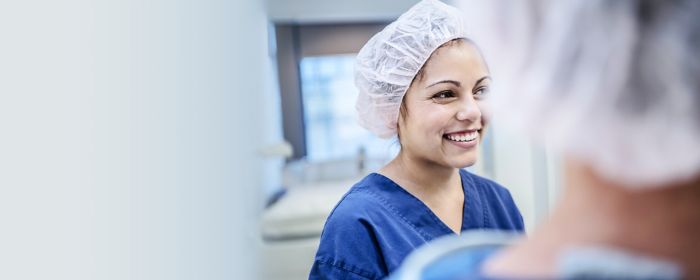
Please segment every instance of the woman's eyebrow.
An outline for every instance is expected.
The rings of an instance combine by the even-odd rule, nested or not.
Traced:
[[[426,87],[426,89],[439,84],[446,83],[454,84],[455,86],[460,87],[461,85],[461,83],[457,81],[451,80],[443,80],[434,83]]]
[[[489,76],[485,76],[481,78],[475,82],[474,87],[478,86],[481,83],[486,80],[486,79],[491,80],[491,77]]]

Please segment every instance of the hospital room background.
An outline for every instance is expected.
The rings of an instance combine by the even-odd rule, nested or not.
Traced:
[[[356,52],[373,35],[417,1],[413,0],[285,0],[119,1],[38,1],[0,4],[0,34],[4,34],[0,48],[0,109],[2,133],[0,149],[0,220],[4,224],[0,234],[0,279],[306,279],[326,216],[341,197],[359,178],[376,170],[397,153],[397,141],[377,139],[357,124],[354,109],[353,63]],[[478,163],[469,170],[494,180],[509,188],[530,230],[544,219],[560,191],[560,160],[545,148],[533,145],[524,137],[503,132],[496,121],[487,134]]]
[[[326,217],[344,193],[356,182],[369,173],[375,171],[390,160],[398,151],[397,140],[384,140],[377,138],[357,124],[354,102],[357,95],[353,82],[353,68],[355,55],[368,39],[417,1],[374,2],[356,1],[341,4],[325,1],[302,1],[269,1],[267,9],[270,23],[268,47],[272,68],[273,95],[279,99],[277,113],[282,122],[274,122],[270,125],[280,127],[281,137],[271,141],[260,150],[272,163],[274,155],[285,159],[275,168],[267,169],[276,180],[265,186],[266,208],[262,210],[259,230],[262,264],[261,279],[303,279],[307,277]],[[500,130],[497,121],[487,133],[476,165],[468,168],[472,172],[496,180],[509,188],[524,217],[527,229],[531,229],[547,215],[550,206],[557,196],[560,172],[559,159],[545,148],[532,145],[523,137]],[[282,174],[281,178],[273,173],[279,170]]]

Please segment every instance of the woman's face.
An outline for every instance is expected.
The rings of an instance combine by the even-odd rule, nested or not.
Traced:
[[[432,56],[424,66],[422,76],[417,77],[409,88],[404,98],[405,112],[401,113],[399,119],[399,135],[402,151],[413,158],[444,166],[461,168],[473,165],[477,161],[478,150],[487,121],[482,113],[482,102],[488,93],[490,84],[489,71],[478,49],[469,41],[459,41],[440,48],[434,52]]]

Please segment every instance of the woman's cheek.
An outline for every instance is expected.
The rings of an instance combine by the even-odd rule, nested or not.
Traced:
[[[490,122],[492,115],[491,109],[489,103],[485,101],[481,101],[478,105],[479,109],[481,113],[481,123],[483,127],[486,127]]]

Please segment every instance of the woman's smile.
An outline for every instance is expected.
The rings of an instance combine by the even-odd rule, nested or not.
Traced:
[[[479,140],[480,130],[466,130],[462,131],[449,133],[443,135],[443,139],[452,144],[461,148],[470,149],[477,146]]]

